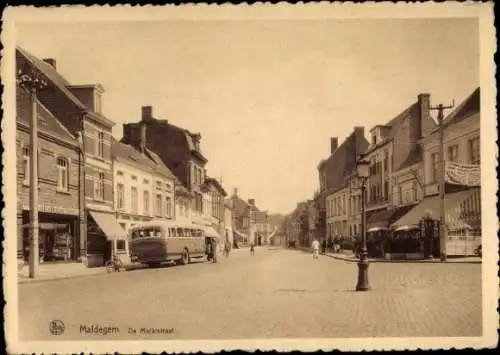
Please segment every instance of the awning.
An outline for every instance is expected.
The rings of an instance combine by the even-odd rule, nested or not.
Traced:
[[[220,239],[220,236],[218,232],[212,227],[207,226],[207,227],[204,228],[205,236],[207,237]]]
[[[411,206],[404,206],[396,208],[386,209],[374,212],[367,218],[367,232],[372,232],[384,230],[389,230],[391,223],[400,218],[411,210],[415,206]]]
[[[116,219],[112,214],[93,211],[90,211],[90,214],[99,227],[104,233],[108,241],[117,240],[127,240],[127,234],[123,229],[118,223]]]
[[[449,229],[470,229],[472,228],[469,223],[463,219],[463,202],[475,196],[478,192],[471,189],[447,194],[445,196],[445,210],[447,225]],[[425,198],[409,212],[391,225],[392,229],[411,228],[417,228],[420,220],[429,212],[431,213],[434,219],[439,219],[440,211],[440,197],[438,195]]]

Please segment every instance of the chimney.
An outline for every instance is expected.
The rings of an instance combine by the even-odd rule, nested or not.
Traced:
[[[44,58],[43,61],[51,66],[56,70],[56,60],[52,58]]]
[[[248,199],[248,203],[252,206],[255,206],[255,199]]]
[[[418,110],[417,117],[414,117],[413,122],[410,122],[410,142],[416,144],[418,147],[423,134],[423,126],[428,124],[428,119],[430,119],[430,93],[422,93],[418,95]]]
[[[332,137],[330,138],[331,144],[331,153],[332,155],[337,148],[338,146],[338,137]]]
[[[141,152],[145,152],[147,145],[146,146],[147,132],[147,128],[145,123],[143,121],[140,125],[140,140],[139,144]]]
[[[234,188],[233,193],[233,194],[236,198],[238,195],[238,189],[236,188]]]
[[[142,121],[145,122],[151,122],[153,118],[152,113],[152,106],[142,106]]]

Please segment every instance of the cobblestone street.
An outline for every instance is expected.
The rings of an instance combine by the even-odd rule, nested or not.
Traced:
[[[311,255],[300,251],[261,247],[252,258],[245,249],[235,252],[227,259],[223,259],[217,264],[202,262],[184,266],[175,266],[85,277],[77,279],[19,285],[20,340],[69,339],[131,339],[246,338],[331,337],[408,337],[481,336],[481,264],[402,264],[378,263],[370,265],[369,273],[372,290],[365,293],[354,292],[357,276],[357,265],[323,256],[313,261]],[[81,331],[82,325],[119,328],[106,335],[89,334]],[[65,325],[65,332],[57,337],[49,334],[49,325],[52,320],[61,320]],[[173,334],[140,334],[139,329],[151,327],[173,329]],[[137,334],[129,333],[129,328],[137,329]]]

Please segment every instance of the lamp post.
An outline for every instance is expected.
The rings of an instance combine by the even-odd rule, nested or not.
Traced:
[[[361,237],[362,235],[360,257],[358,264],[358,280],[356,288],[356,291],[366,291],[370,290],[368,278],[368,269],[369,265],[367,256],[366,233],[366,200],[365,196],[366,182],[369,176],[369,170],[370,162],[361,158],[357,163],[357,177],[359,178],[361,185]]]
[[[29,278],[35,278],[38,276],[39,266],[39,231],[38,208],[38,127],[37,123],[38,119],[37,104],[37,92],[47,86],[45,79],[38,73],[32,70],[26,71],[21,67],[17,73],[16,82],[23,88],[30,93],[31,114],[30,125],[30,165],[29,169],[30,173],[30,228],[30,244],[29,267]]]

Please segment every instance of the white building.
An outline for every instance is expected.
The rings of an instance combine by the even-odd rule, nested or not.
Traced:
[[[126,231],[132,226],[140,222],[158,219],[175,219],[174,201],[175,195],[175,177],[154,153],[145,149],[142,153],[129,145],[113,140],[112,149],[114,196],[114,205],[118,222],[122,228]],[[113,246],[117,254],[128,255],[128,244],[124,241],[116,241]]]

